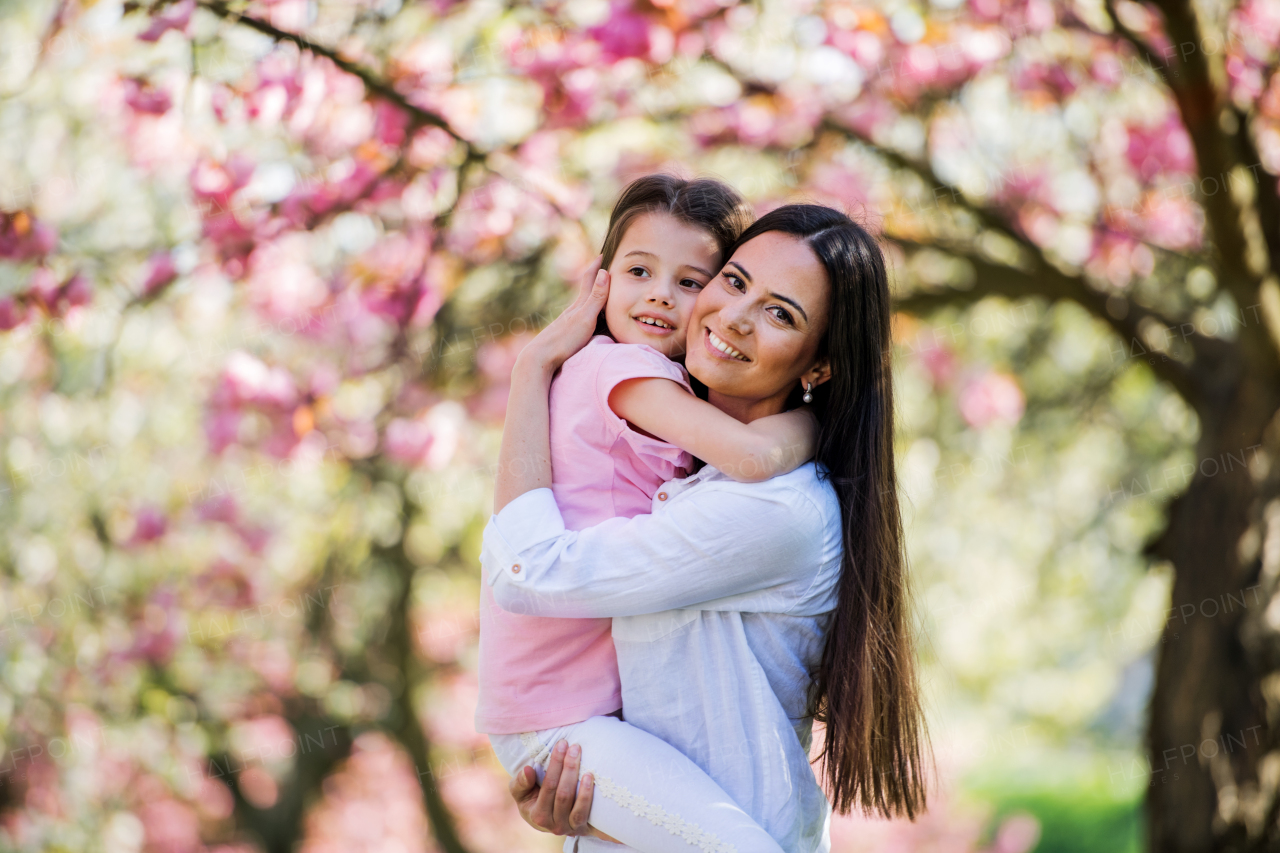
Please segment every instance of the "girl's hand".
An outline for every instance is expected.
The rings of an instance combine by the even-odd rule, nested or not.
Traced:
[[[553,373],[571,356],[587,344],[594,332],[600,312],[604,309],[609,290],[609,272],[601,268],[602,256],[597,256],[580,278],[580,288],[575,300],[558,317],[542,330],[521,352],[517,359],[517,367],[533,368],[548,373]]]

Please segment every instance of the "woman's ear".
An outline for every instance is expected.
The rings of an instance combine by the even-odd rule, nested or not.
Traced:
[[[800,377],[801,384],[810,383],[815,387],[824,383],[830,379],[831,373],[830,362],[828,358],[824,357],[815,362],[813,366]]]

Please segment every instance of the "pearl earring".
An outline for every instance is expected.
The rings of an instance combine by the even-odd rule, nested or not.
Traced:
[[[806,383],[805,386],[806,390],[802,398],[804,403],[811,403],[813,399],[811,391],[811,383]]]

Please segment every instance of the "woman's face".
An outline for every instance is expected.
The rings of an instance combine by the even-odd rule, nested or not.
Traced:
[[[787,395],[804,381],[817,385],[830,376],[825,360],[817,360],[818,347],[827,326],[830,289],[826,271],[807,244],[782,232],[765,232],[739,247],[717,276],[699,293],[688,328],[686,368],[715,394],[751,402],[751,417],[781,411]]]

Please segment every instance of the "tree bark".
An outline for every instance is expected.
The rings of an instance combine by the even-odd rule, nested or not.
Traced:
[[[1203,433],[1197,444],[1196,470],[1185,492],[1170,503],[1167,527],[1146,549],[1151,556],[1171,561],[1175,569],[1169,615],[1160,643],[1147,740],[1150,781],[1145,806],[1150,851],[1274,850],[1275,832],[1251,820],[1239,806],[1241,788],[1258,783],[1261,758],[1274,747],[1266,706],[1259,688],[1265,667],[1246,647],[1241,634],[1247,623],[1262,616],[1269,595],[1259,585],[1263,559],[1239,545],[1247,530],[1257,525],[1266,502],[1275,496],[1274,478],[1256,484],[1250,469],[1265,448],[1273,459],[1278,449],[1273,428],[1268,442],[1263,434],[1277,416],[1280,377],[1245,376],[1216,413],[1217,400],[1198,401]],[[1274,779],[1264,797],[1275,802]]]

